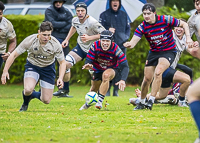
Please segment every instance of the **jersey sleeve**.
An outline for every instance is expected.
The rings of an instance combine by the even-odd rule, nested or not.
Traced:
[[[10,22],[8,25],[8,31],[7,35],[8,39],[12,39],[16,37],[16,34],[12,24]]]
[[[64,55],[61,44],[58,44],[56,45],[57,49],[55,52],[55,56],[58,61],[60,61],[64,60]]]
[[[90,63],[91,64],[95,59],[95,43],[93,43],[90,48],[88,53],[87,54],[85,64]]]
[[[141,38],[142,37],[144,32],[144,27],[142,22],[136,29],[134,33],[134,35],[140,37]]]
[[[94,22],[96,23],[93,23],[92,29],[95,33],[100,34],[102,31],[107,30],[98,22]]]
[[[18,54],[21,54],[28,50],[31,46],[31,41],[30,43],[31,36],[26,37],[19,45],[18,45],[16,49],[15,49]]]
[[[180,23],[180,20],[176,18],[174,18],[174,17],[169,15],[165,15],[165,19],[166,23],[173,27],[179,27]]]

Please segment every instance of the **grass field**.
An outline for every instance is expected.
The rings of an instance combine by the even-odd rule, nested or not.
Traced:
[[[71,90],[70,95],[74,95],[74,98],[59,98],[53,97],[50,104],[46,105],[36,99],[32,100],[29,105],[29,108],[27,112],[18,112],[19,109],[22,103],[22,98],[21,93],[23,86],[21,85],[5,85],[7,86],[0,85],[0,142],[7,142],[5,143],[14,142],[18,143],[25,142],[52,142],[85,143],[89,142],[100,143],[122,142],[145,143],[192,143],[197,138],[198,134],[197,129],[190,113],[189,108],[182,108],[177,106],[163,105],[154,105],[153,110],[133,111],[133,106],[128,104],[129,98],[133,97],[135,87],[127,87],[125,92],[119,92],[120,97],[105,97],[104,104],[106,100],[110,104],[105,108],[98,110],[93,106],[87,110],[79,111],[79,108],[83,105],[85,100],[84,97],[89,89],[89,86],[71,86],[70,89]]]

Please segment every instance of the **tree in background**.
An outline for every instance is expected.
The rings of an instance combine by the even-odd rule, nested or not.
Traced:
[[[165,0],[165,6],[171,7],[175,7],[173,6],[175,5],[179,11],[180,12],[186,11],[190,11],[190,10],[194,9],[194,5],[192,0]]]

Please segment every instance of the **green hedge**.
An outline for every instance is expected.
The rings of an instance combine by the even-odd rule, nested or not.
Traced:
[[[143,73],[145,61],[148,54],[149,49],[149,45],[144,36],[141,39],[134,49],[128,49],[127,52],[127,57],[130,69],[129,75],[127,81],[128,84],[135,84],[140,85],[142,81],[143,77]],[[10,15],[12,16],[6,16],[12,23],[15,29],[17,36],[17,43],[19,44],[23,39],[29,35],[37,32],[40,23],[44,20],[44,16],[16,16]],[[9,71],[10,75],[11,78],[10,83],[19,83],[23,81],[24,66],[26,58],[26,54],[24,54],[17,58]],[[87,70],[82,70],[81,68],[84,63],[84,61],[82,61],[78,63],[71,69],[72,73],[70,84],[77,83],[77,82],[84,85],[90,83],[90,76]],[[200,64],[200,62],[196,59],[186,53],[184,53],[180,61],[180,63],[184,64],[192,68],[194,72],[194,78],[196,78],[200,76],[199,70]],[[158,14],[163,15],[163,14],[167,15],[171,15],[177,18],[183,18],[187,20],[190,17],[185,13],[180,13],[176,10],[167,7],[163,7],[163,8],[157,10]],[[143,21],[143,18],[141,14],[132,24],[131,22],[131,33],[130,40],[132,36],[136,27]],[[75,45],[76,47],[76,42],[77,34],[76,34],[71,38],[70,43],[70,49],[72,49]]]

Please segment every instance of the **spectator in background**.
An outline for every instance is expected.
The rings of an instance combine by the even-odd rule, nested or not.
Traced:
[[[4,61],[8,60],[7,59],[14,50],[16,46],[16,36],[15,31],[11,22],[4,17],[3,16],[3,11],[5,8],[4,4],[0,1],[0,69]],[[7,41],[8,40],[9,40],[9,45],[8,50],[6,53]]]
[[[50,21],[52,24],[54,29],[52,33],[52,37],[53,36],[61,43],[63,42],[65,38],[68,34],[69,31],[71,27],[71,24],[73,16],[72,15],[69,10],[62,5],[67,1],[65,0],[53,0],[53,4],[49,7],[46,9],[45,14],[45,21]],[[63,88],[58,90],[57,92],[53,93],[54,96],[65,97],[70,97],[68,96],[69,92],[69,82],[64,82],[64,86]],[[65,47],[63,47],[63,52],[65,57],[69,52],[69,44]]]
[[[122,45],[129,39],[130,33],[130,25],[128,20],[128,16],[125,12],[120,10],[121,6],[121,0],[110,0],[109,6],[110,8],[102,13],[101,12],[99,21],[105,28],[113,33],[114,33],[114,41],[121,49],[126,56],[126,48]],[[117,77],[113,79],[112,83],[113,87],[114,85],[113,96],[119,96],[118,93],[118,86],[114,84],[117,83],[120,79],[120,75],[117,79]],[[111,95],[110,94],[110,86],[109,89],[106,95],[107,96]],[[123,76],[122,74],[121,76]],[[111,87],[111,84],[110,85]]]

